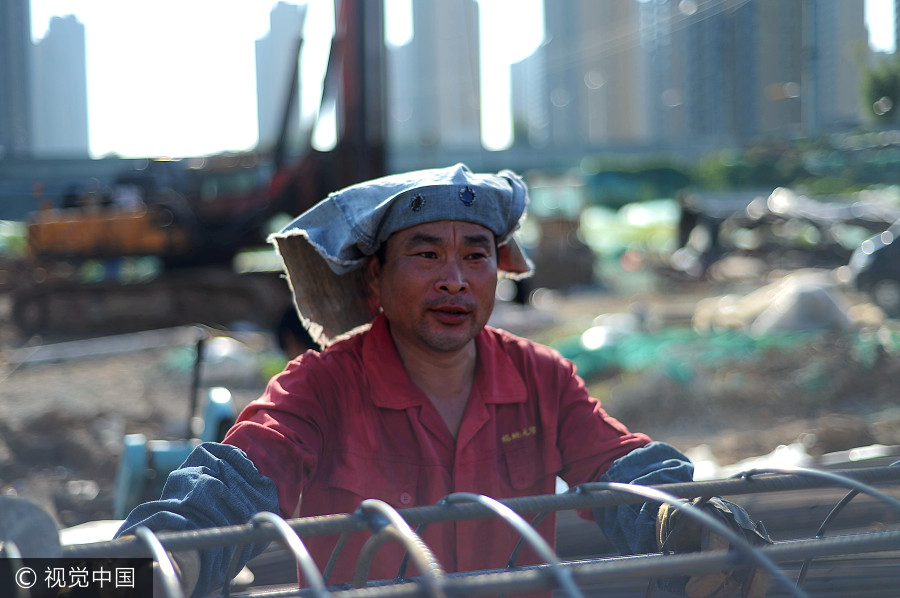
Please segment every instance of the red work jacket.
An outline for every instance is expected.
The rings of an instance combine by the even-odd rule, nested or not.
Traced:
[[[630,433],[622,424],[605,413],[598,401],[590,397],[571,363],[552,350],[498,329],[486,328],[476,337],[478,362],[474,384],[456,440],[424,393],[410,381],[393,343],[385,317],[377,317],[370,329],[319,353],[309,352],[290,363],[284,372],[273,378],[263,396],[246,407],[225,441],[244,450],[262,474],[276,481],[282,517],[304,517],[355,511],[366,497],[383,500],[396,508],[435,504],[451,492],[472,492],[498,499],[554,493],[557,474],[571,485],[597,480],[617,458],[651,441],[646,435]],[[429,524],[422,537],[447,572],[504,568],[520,536],[498,518]],[[348,539],[328,584],[351,581],[359,553],[369,534],[357,533]],[[370,570],[369,579],[395,578],[404,551],[399,544],[391,543],[380,548]],[[337,538],[320,536],[303,539],[321,569],[327,563]],[[549,516],[537,529],[552,546],[555,542],[555,518]],[[517,564],[541,562],[535,554],[526,548]]]

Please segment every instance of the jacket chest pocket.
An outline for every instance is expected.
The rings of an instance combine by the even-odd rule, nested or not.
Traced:
[[[524,438],[507,444],[502,448],[502,459],[505,465],[506,475],[510,486],[516,491],[526,494],[538,494],[548,492],[555,484],[555,477],[561,468],[561,459],[557,451],[544,451],[536,439]],[[549,486],[545,483],[548,478],[553,478]]]
[[[345,454],[337,457],[334,465],[318,484],[353,494],[361,501],[365,499],[379,499],[396,508],[410,507],[416,504],[418,491],[420,484],[420,465],[391,461],[350,454]]]

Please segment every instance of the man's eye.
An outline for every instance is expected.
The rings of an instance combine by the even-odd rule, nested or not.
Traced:
[[[437,256],[435,252],[429,251],[423,251],[416,254],[420,257],[423,257],[429,259],[435,259]]]

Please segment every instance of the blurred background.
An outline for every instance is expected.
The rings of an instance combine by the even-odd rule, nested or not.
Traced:
[[[899,63],[894,54],[896,30],[892,0],[684,0],[524,1],[492,0],[272,3],[233,6],[201,1],[141,3],[64,0],[10,0],[4,4],[0,90],[0,217],[5,260],[0,272],[0,287],[17,292],[13,314],[24,336],[88,323],[83,304],[73,317],[34,286],[55,280],[54,296],[69,291],[70,303],[100,301],[60,282],[141,281],[199,265],[213,286],[240,284],[220,270],[275,271],[264,237],[336,188],[381,174],[464,162],[475,170],[515,169],[533,188],[531,215],[521,234],[539,265],[537,278],[514,294],[522,301],[534,289],[617,283],[622,278],[604,276],[603,259],[618,261],[634,271],[659,260],[679,274],[702,279],[725,252],[784,254],[799,247],[815,257],[840,265],[862,241],[892,224],[897,197]],[[259,310],[258,323],[271,324],[282,305],[263,305],[244,291],[243,301]],[[95,324],[148,327],[129,314],[113,319],[108,305]],[[900,310],[900,287],[879,292],[881,306]],[[863,201],[866,215],[833,214],[835,209]],[[243,314],[228,312],[204,322],[222,324]],[[783,187],[777,207],[766,198]],[[187,309],[182,324],[199,319]],[[567,268],[552,266],[564,254]]]
[[[537,266],[534,278],[517,284],[501,280],[493,323],[551,345],[575,362],[594,394],[628,425],[669,441],[717,466],[793,446],[779,455],[805,460],[862,446],[900,445],[895,389],[899,366],[900,269],[893,240],[900,234],[900,67],[895,0],[399,0],[276,2],[69,0],[3,0],[0,23],[0,489],[41,497],[67,525],[110,515],[123,437],[182,439],[200,436],[204,387],[228,387],[237,409],[259,395],[263,384],[297,349],[279,342],[293,307],[268,235],[335,189],[383,174],[464,162],[475,171],[515,170],[528,180],[532,202],[519,236]]]

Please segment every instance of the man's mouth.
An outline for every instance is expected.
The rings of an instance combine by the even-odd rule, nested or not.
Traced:
[[[434,308],[435,310],[448,313],[468,313],[467,309],[460,306],[443,306],[441,307]]]
[[[456,306],[446,305],[444,306],[434,307],[431,310],[438,320],[445,323],[452,324],[458,323],[466,319],[471,311],[461,306]]]

